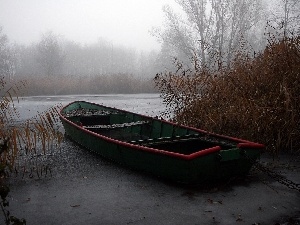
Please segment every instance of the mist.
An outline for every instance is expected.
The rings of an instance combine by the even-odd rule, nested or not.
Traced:
[[[187,68],[193,68],[193,61],[195,57],[200,63],[213,69],[215,60],[225,66],[229,66],[233,60],[235,52],[239,50],[241,41],[247,43],[243,46],[252,55],[263,50],[267,43],[266,33],[271,34],[276,26],[284,21],[284,33],[295,33],[299,27],[298,23],[299,17],[299,4],[296,0],[284,1],[271,2],[267,0],[243,1],[243,5],[238,1],[223,0],[214,5],[214,1],[205,1],[205,9],[201,12],[201,8],[193,9],[201,0],[191,8],[188,1],[172,0],[143,0],[139,1],[131,0],[82,0],[46,1],[34,0],[18,1],[0,0],[0,20],[1,74],[12,80],[27,80],[30,88],[29,94],[46,94],[109,93],[123,93],[152,92],[156,91],[152,80],[157,74],[176,70],[174,63],[180,62]],[[199,10],[204,23],[200,24],[195,13]],[[210,14],[214,16],[213,20],[209,19]]]
[[[11,42],[15,42],[21,44],[29,44],[39,41],[42,34],[51,31],[66,39],[82,44],[90,44],[95,42],[100,38],[104,39],[116,45],[121,45],[139,50],[146,50],[159,49],[160,46],[155,39],[148,33],[152,26],[161,26],[164,16],[161,9],[164,4],[175,4],[170,0],[144,0],[140,1],[130,0],[79,0],[47,1],[32,0],[20,1],[0,0],[0,23]]]

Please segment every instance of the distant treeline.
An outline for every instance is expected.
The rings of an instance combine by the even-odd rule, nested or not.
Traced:
[[[37,76],[26,76],[26,79],[18,78],[25,81],[25,90],[22,95],[32,96],[39,95],[60,95],[83,94],[101,94],[122,93],[126,94],[139,93],[149,93],[158,92],[155,88],[154,81],[150,78],[144,79],[137,77],[133,75],[123,74],[114,74],[116,75],[111,75],[91,76],[87,77],[77,76],[71,76],[63,75],[55,77]],[[14,80],[15,82],[18,80]]]
[[[165,63],[159,59],[159,52],[154,51],[148,52],[141,52],[122,46],[118,46],[104,40],[100,39],[94,44],[84,45],[78,44],[71,41],[65,40],[50,32],[43,34],[40,41],[27,46],[16,44],[10,44],[6,35],[2,34],[2,30],[0,26],[0,73],[8,80],[13,82],[26,81],[26,95],[85,94],[120,93],[147,93],[155,91],[153,79],[156,73],[161,72],[164,68]]]
[[[11,47],[15,68],[14,75],[17,76],[29,75],[44,76],[59,76],[60,74],[76,76],[89,76],[125,73],[143,77],[154,77],[155,74],[161,70],[160,62],[157,58],[159,53],[155,51],[145,52],[139,52],[133,49],[111,43],[101,39],[93,44],[85,45],[80,44],[67,40],[65,40],[56,35],[51,32],[49,32],[42,35],[41,40],[37,43],[33,43],[29,46],[15,45]]]

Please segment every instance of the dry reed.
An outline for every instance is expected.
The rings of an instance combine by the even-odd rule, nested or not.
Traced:
[[[300,145],[300,73],[300,37],[270,38],[267,46],[264,51],[252,57],[242,48],[236,55],[235,59],[229,67],[213,71],[206,68],[197,67],[197,60],[195,60],[195,70],[182,70],[179,65],[177,73],[162,73],[157,75],[155,79],[156,84],[160,91],[165,102],[169,106],[171,118],[176,122],[223,134],[236,136],[266,144],[267,150],[275,156],[281,151],[299,153]]]
[[[58,131],[57,126],[58,122],[58,111],[61,106],[57,105],[54,106],[32,118],[25,121],[19,122],[17,120],[20,116],[14,104],[15,101],[18,101],[18,97],[17,93],[21,92],[21,88],[25,86],[24,82],[13,84],[5,82],[5,78],[1,78],[0,80],[2,95],[0,101],[0,173],[6,173],[8,170],[12,172],[15,167],[16,163],[21,156],[28,155],[32,158],[41,155],[45,155],[50,148],[54,146],[57,147],[61,142],[63,138],[62,133]]]

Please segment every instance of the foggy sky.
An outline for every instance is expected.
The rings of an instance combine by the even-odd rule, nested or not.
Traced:
[[[84,44],[94,43],[100,38],[104,39],[118,45],[122,45],[140,50],[150,50],[159,48],[159,43],[157,43],[156,38],[151,36],[148,31],[154,26],[161,26],[163,22],[163,17],[162,6],[166,4],[174,5],[174,0],[0,0],[0,25],[3,29],[3,33],[7,35],[10,41],[22,44],[28,44],[39,41],[42,34],[51,31],[69,40]]]

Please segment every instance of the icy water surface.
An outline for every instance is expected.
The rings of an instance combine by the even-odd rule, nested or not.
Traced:
[[[36,96],[26,97],[20,98],[20,102],[15,104],[17,108],[20,112],[20,120],[27,119],[35,116],[38,112],[42,112],[55,105],[60,104],[65,105],[73,101],[82,100],[117,108],[127,110],[133,112],[151,116],[157,116],[164,111],[164,105],[162,104],[162,100],[159,96],[159,94],[110,94],[108,95],[77,95],[55,96]]]

